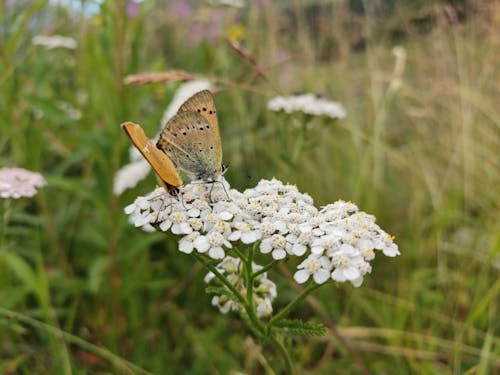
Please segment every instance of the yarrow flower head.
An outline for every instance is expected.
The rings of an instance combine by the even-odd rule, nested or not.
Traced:
[[[295,95],[285,97],[283,96],[277,96],[268,101],[267,108],[272,111],[283,111],[289,114],[295,112],[303,112],[303,113],[315,116],[326,116],[335,119],[342,119],[346,117],[346,109],[338,102],[332,101],[318,95],[310,93]]]
[[[43,176],[37,172],[32,172],[22,168],[0,168],[0,198],[12,198],[16,199],[24,197],[33,197],[37,192],[36,188],[39,187],[45,186],[47,183]]]
[[[230,188],[228,183],[221,177],[220,181],[207,183],[200,181],[182,186],[177,197],[172,197],[159,188],[146,196],[138,198],[124,209],[133,225],[150,230],[154,228],[181,236],[178,243],[180,251],[186,253],[198,252],[214,259],[225,259],[234,245],[255,243],[262,254],[268,254],[274,261],[290,257],[306,257],[298,267],[293,279],[302,284],[311,278],[316,283],[321,284],[330,279],[339,282],[349,281],[356,286],[361,285],[364,276],[371,271],[370,262],[378,251],[392,258],[400,253],[393,239],[376,224],[373,216],[360,211],[355,204],[339,200],[318,210],[313,204],[313,200],[309,195],[299,192],[296,186],[287,185],[276,179],[260,181],[255,187],[241,192]]]
[[[77,47],[77,43],[75,39],[68,37],[57,35],[48,36],[42,35],[38,35],[32,38],[32,44],[35,45],[42,46],[48,49],[62,48],[69,49],[74,49]]]

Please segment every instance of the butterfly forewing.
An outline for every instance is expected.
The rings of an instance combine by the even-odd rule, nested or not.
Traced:
[[[146,136],[141,126],[130,122],[128,122],[121,125],[122,128],[128,136],[133,144],[140,152],[152,168],[155,173],[164,185],[165,188],[170,192],[174,191],[174,189],[182,185],[182,181],[173,163],[167,155],[157,148],[155,144]]]
[[[217,113],[214,100],[212,93],[208,90],[204,90],[197,93],[185,101],[181,106],[178,111],[178,113],[188,112],[192,111],[197,112],[203,116],[209,123],[213,127],[213,131],[216,132],[218,137],[220,137],[218,124]]]

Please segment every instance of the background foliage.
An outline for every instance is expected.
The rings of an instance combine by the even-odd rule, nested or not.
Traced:
[[[141,368],[154,373],[262,373],[267,363],[279,369],[280,363],[264,343],[255,342],[238,319],[220,315],[210,304],[210,296],[204,293],[203,270],[192,258],[177,251],[175,239],[139,231],[126,222],[123,207],[156,184],[153,177],[119,197],[112,195],[113,174],[127,161],[129,143],[118,125],[127,120],[141,123],[151,135],[156,131],[163,111],[179,85],[173,82],[130,87],[122,82],[126,74],[181,69],[209,78],[222,90],[216,97],[229,182],[238,189],[254,185],[259,179],[274,177],[296,184],[322,205],[340,198],[356,202],[362,210],[375,214],[381,227],[394,235],[403,255],[391,260],[379,258],[362,288],[324,286],[304,304],[300,316],[328,323],[329,331],[324,337],[290,342],[301,373],[488,374],[500,369],[499,307],[500,195],[500,109],[499,6],[498,2],[364,1],[250,1],[241,9],[191,2],[65,1],[66,7],[50,1],[4,1],[0,2],[0,166],[20,166],[43,173],[49,184],[32,200],[11,201],[9,226],[3,221],[0,250],[0,371],[4,373],[141,373]],[[347,106],[348,117],[338,122],[304,115],[287,116],[267,111],[265,102],[273,96],[298,91],[323,93]],[[77,49],[45,49],[30,42],[37,34],[73,36],[78,42]],[[298,131],[294,122],[314,124],[305,134],[309,145],[298,158],[293,158],[293,143]],[[271,278],[279,283],[278,305],[290,299],[291,279],[286,266]],[[224,41],[224,37],[237,42],[255,57],[263,76]]]

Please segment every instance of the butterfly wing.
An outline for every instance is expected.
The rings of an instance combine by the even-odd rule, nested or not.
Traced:
[[[222,155],[220,144],[220,137],[218,131],[213,131],[213,125],[203,116],[198,111],[180,111],[169,121],[161,133],[157,143],[157,147],[165,152],[172,160],[176,166],[185,171],[196,179],[202,179],[207,180],[212,179],[221,173]]]
[[[178,187],[182,185],[182,181],[174,165],[168,156],[156,147],[154,143],[149,139],[148,139],[140,125],[131,122],[127,122],[120,125],[135,146],[150,165],[155,173],[163,184],[167,191],[172,192]]]
[[[184,102],[176,114],[167,124],[161,134],[157,146],[166,152],[177,166],[198,179],[213,179],[222,172],[222,148],[214,99],[209,90],[203,90],[194,95]]]
[[[208,90],[204,90],[195,94],[188,99],[182,104],[177,113],[190,112],[197,112],[201,114],[208,121],[216,135],[220,138],[219,130],[218,125],[217,113],[214,100],[212,93]]]
[[[213,153],[220,154],[220,159],[222,162],[222,152],[220,132],[218,124],[217,112],[213,95],[209,90],[203,90],[192,96],[184,102],[178,110],[178,114],[186,112],[196,112],[203,116],[210,125],[210,132],[215,140],[214,149]]]

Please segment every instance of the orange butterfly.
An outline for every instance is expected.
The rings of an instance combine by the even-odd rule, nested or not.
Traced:
[[[131,122],[127,122],[120,125],[135,146],[150,165],[162,184],[166,191],[175,196],[178,194],[178,189],[183,183],[174,164],[169,157],[156,146],[145,134],[141,126]]]

